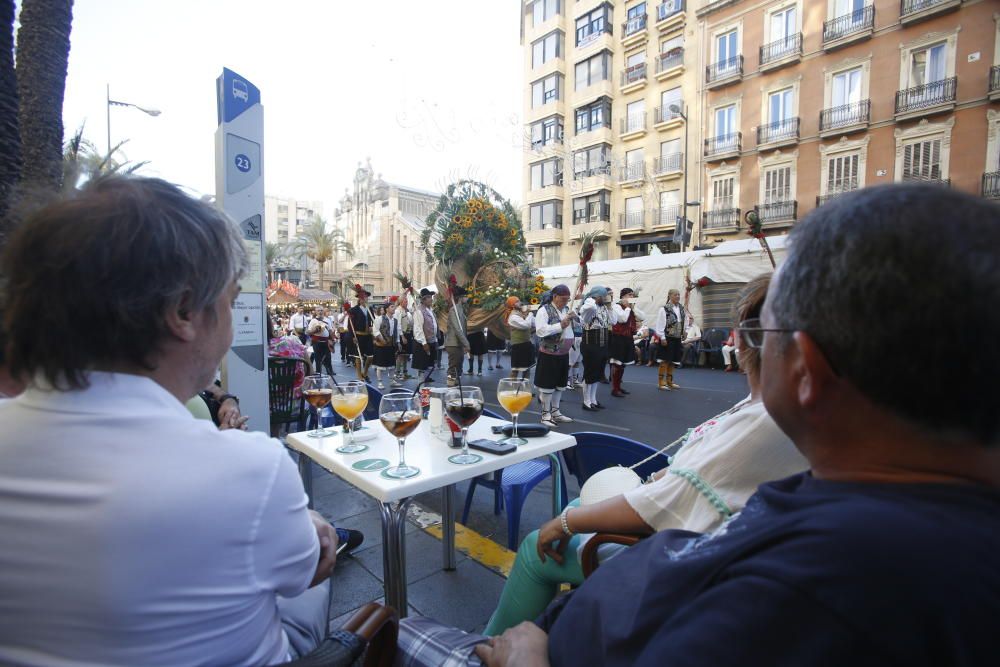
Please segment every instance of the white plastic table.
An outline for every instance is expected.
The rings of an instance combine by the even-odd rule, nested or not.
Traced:
[[[403,618],[408,613],[405,558],[405,520],[408,507],[417,494],[439,489],[443,491],[443,550],[444,570],[455,568],[454,537],[455,511],[454,500],[455,484],[527,460],[548,455],[553,473],[553,515],[558,514],[561,506],[560,491],[561,468],[556,453],[576,444],[574,436],[553,431],[541,438],[530,438],[514,452],[501,456],[470,449],[484,458],[473,465],[458,465],[448,462],[448,457],[462,450],[451,448],[444,442],[432,436],[426,420],[407,438],[405,448],[406,464],[420,468],[420,474],[412,478],[399,480],[383,477],[378,470],[354,470],[352,463],[369,459],[386,459],[391,467],[397,464],[399,453],[396,439],[377,421],[366,422],[366,427],[377,433],[375,438],[364,442],[370,449],[356,454],[342,454],[335,451],[342,442],[342,435],[320,439],[309,437],[303,432],[288,434],[287,445],[301,454],[299,468],[312,506],[311,460],[379,501],[383,536],[384,584],[387,603],[395,608]],[[509,422],[482,416],[469,430],[469,441],[482,438],[495,439],[502,437],[491,432],[491,427]]]

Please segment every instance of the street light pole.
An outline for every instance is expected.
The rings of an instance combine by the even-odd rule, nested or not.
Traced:
[[[107,157],[110,157],[112,148],[111,143],[111,116],[110,111],[112,106],[132,107],[150,116],[155,117],[160,115],[161,111],[157,109],[153,109],[145,108],[135,104],[122,101],[114,100],[110,99],[110,85],[106,83],[106,101],[107,123]]]
[[[684,162],[683,185],[682,228],[680,236],[681,244],[680,252],[684,252],[686,244],[685,239],[687,231],[688,181],[688,161],[690,148],[689,143],[689,127],[688,118],[681,108],[680,104],[672,104],[668,106],[670,111],[677,114],[682,118],[685,128],[684,147],[683,158]]]

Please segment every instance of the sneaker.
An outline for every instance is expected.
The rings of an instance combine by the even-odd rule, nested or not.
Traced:
[[[503,366],[498,364],[496,367],[497,370],[503,370],[504,368]]]
[[[483,376],[483,372],[480,370],[479,372],[478,370],[477,376],[481,377]]]
[[[554,410],[551,414],[551,420],[557,423],[572,423],[574,420],[571,418],[562,414],[559,410]]]
[[[350,553],[363,543],[364,539],[363,533],[356,530],[339,528],[335,528],[338,539],[338,547],[343,544],[347,545],[342,553]]]
[[[551,413],[543,412],[541,416],[540,423],[550,428],[554,428],[558,425],[553,418]]]
[[[385,388],[383,382],[379,381],[377,385],[377,388],[380,389],[380,390]]]

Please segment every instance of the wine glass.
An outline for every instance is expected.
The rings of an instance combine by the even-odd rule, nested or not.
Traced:
[[[526,378],[519,379],[511,378],[504,378],[499,380],[497,392],[497,396],[500,403],[512,416],[513,428],[511,436],[502,441],[516,446],[524,445],[528,442],[524,439],[519,437],[517,432],[518,418],[519,414],[529,406],[532,400],[532,386],[530,380]]]
[[[477,454],[470,454],[468,450],[467,437],[468,427],[477,421],[483,410],[484,404],[482,390],[476,386],[448,388],[445,397],[445,407],[448,417],[462,429],[462,453],[449,457],[447,461],[461,465],[469,465],[481,461],[483,457]]]
[[[348,441],[335,449],[337,452],[346,454],[363,452],[368,449],[367,445],[355,444],[353,432],[353,423],[366,408],[369,400],[366,383],[356,380],[352,380],[337,386],[333,393],[331,403],[334,410],[345,420],[348,430]]]
[[[419,396],[409,392],[394,392],[383,396],[379,408],[379,415],[381,423],[391,434],[397,438],[399,449],[399,465],[384,470],[382,474],[387,477],[399,479],[403,479],[415,476],[420,472],[418,468],[406,465],[404,455],[405,438],[419,426],[421,419],[421,404]]]
[[[301,389],[304,399],[316,410],[316,429],[307,433],[308,437],[321,438],[333,434],[322,426],[322,410],[330,404],[333,393],[332,377],[322,374],[313,374],[305,377]]]

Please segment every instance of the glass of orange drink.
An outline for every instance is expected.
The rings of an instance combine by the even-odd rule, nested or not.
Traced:
[[[336,452],[349,454],[362,452],[368,449],[367,445],[354,442],[353,423],[366,409],[369,399],[366,385],[363,381],[354,380],[338,385],[332,395],[331,404],[334,410],[346,421],[348,428],[348,437],[347,442],[336,448]]]
[[[529,406],[533,397],[533,388],[529,379],[502,378],[498,384],[497,394],[498,400],[505,410],[511,414],[513,423],[512,435],[503,442],[515,445],[524,445],[527,441],[517,435],[518,415]]]

